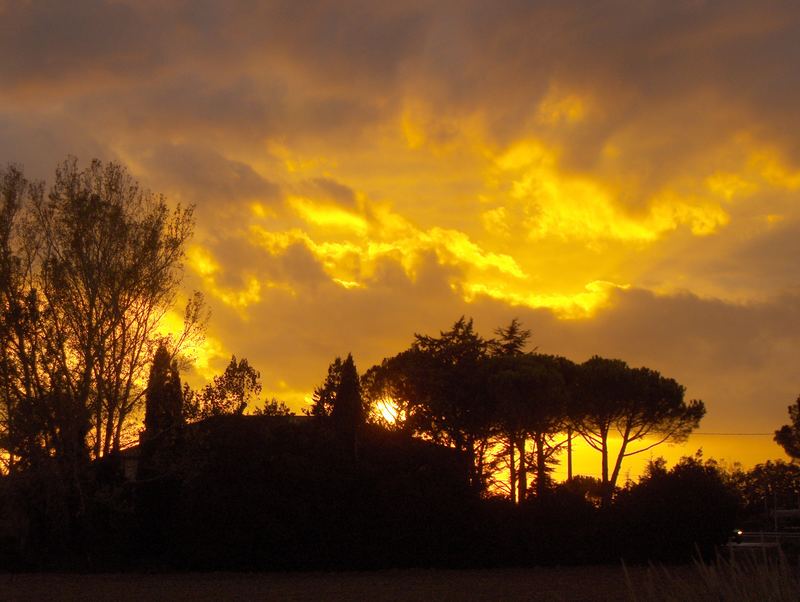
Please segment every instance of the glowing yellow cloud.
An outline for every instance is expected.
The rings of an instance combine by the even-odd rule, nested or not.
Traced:
[[[463,232],[439,228],[433,228],[427,232],[419,234],[419,240],[422,248],[431,247],[435,249],[442,263],[465,264],[483,270],[494,268],[503,274],[517,278],[524,278],[525,274],[511,256],[486,251],[476,244]]]
[[[269,141],[268,146],[269,154],[279,159],[282,163],[287,173],[297,175],[309,172],[313,172],[323,167],[335,167],[335,161],[316,156],[312,157],[302,156],[285,145],[273,141]],[[253,159],[248,158],[248,163]]]
[[[332,278],[332,280],[341,286],[346,289],[359,288],[362,286],[360,283],[354,281],[350,281],[337,278]]]
[[[668,191],[657,196],[653,199],[648,222],[659,234],[673,229],[679,224],[687,224],[694,235],[699,236],[709,235],[730,222],[730,215],[716,203],[702,198],[687,198]]]
[[[586,115],[587,109],[587,105],[586,100],[573,93],[567,93],[557,88],[552,88],[540,103],[537,112],[537,119],[539,122],[552,125],[560,123],[566,123],[570,124],[582,121]]]
[[[243,310],[247,307],[260,301],[263,288],[281,289],[293,295],[293,290],[286,283],[277,283],[259,279],[252,275],[245,277],[245,286],[239,290],[220,285],[218,280],[222,267],[208,250],[199,245],[193,245],[187,252],[188,266],[200,276],[204,286],[204,290],[227,305],[238,310]],[[246,313],[241,315],[246,318]]]
[[[385,132],[367,158],[359,156],[360,171],[349,171],[340,165],[349,155],[319,156],[272,144],[271,153],[283,160],[290,182],[288,188],[304,192],[287,196],[283,213],[252,202],[249,240],[273,255],[283,254],[294,244],[307,248],[334,284],[351,291],[368,287],[382,260],[396,261],[413,281],[425,257],[434,256],[439,264],[457,268],[450,274],[450,287],[469,302],[483,296],[514,305],[549,309],[563,319],[588,318],[610,302],[612,290],[636,283],[641,271],[628,260],[632,251],[643,257],[664,247],[673,232],[682,229],[697,237],[719,234],[732,220],[738,202],[767,187],[800,188],[800,173],[790,169],[780,155],[747,139],[719,152],[723,159],[660,182],[658,188],[648,190],[635,175],[607,178],[601,170],[577,172],[563,168],[559,147],[532,135],[499,148],[488,141],[481,114],[471,115],[458,121],[438,114],[422,101],[411,100],[404,103],[395,122],[395,138]],[[282,287],[291,293],[291,286],[248,276],[238,291],[220,284],[220,266],[209,253],[195,249],[189,262],[213,295],[240,311],[262,299],[265,289]],[[529,122],[544,127],[579,124],[592,117],[590,100],[555,86],[538,105]],[[413,198],[405,204],[401,194],[417,194],[417,181],[444,183],[437,191],[447,191],[446,181],[458,182],[465,171],[474,174],[472,193],[454,195],[439,204],[457,208],[456,227],[447,227],[435,218],[449,216],[427,210]],[[339,205],[310,195],[305,184],[312,177],[341,178],[347,172],[346,184],[357,191],[355,207]],[[618,140],[606,143],[601,157],[611,165],[623,164],[630,148]],[[394,201],[369,199],[361,190],[386,188],[393,192]],[[391,176],[377,177],[373,165],[394,167]],[[763,215],[765,227],[781,219],[781,214]],[[631,204],[631,189],[643,196]]]
[[[759,174],[767,184],[777,188],[781,188],[789,190],[795,190],[800,189],[800,170],[794,171],[787,167],[782,158],[777,151],[771,148],[765,147],[754,150],[751,154],[748,163],[749,168]]]
[[[340,207],[321,203],[317,203],[310,199],[294,196],[287,199],[290,206],[302,219],[308,223],[329,228],[339,228],[353,231],[358,234],[365,234],[367,227],[367,222],[363,217]]]
[[[524,278],[525,274],[511,256],[487,251],[474,242],[464,232],[436,227],[426,231],[416,228],[407,221],[384,206],[377,205],[372,208],[370,221],[358,221],[358,227],[351,228],[350,236],[343,240],[325,240],[331,237],[331,232],[324,228],[316,229],[313,234],[298,228],[275,232],[257,224],[251,226],[252,240],[273,254],[279,254],[293,244],[302,243],[315,255],[330,276],[344,286],[351,288],[357,286],[360,280],[373,274],[378,260],[390,257],[398,261],[410,277],[415,277],[415,271],[425,252],[433,251],[441,264],[459,266],[480,271],[493,271],[516,278]],[[302,205],[298,212],[299,217],[309,220],[307,225],[312,228],[323,224],[316,213],[307,211],[307,205]],[[348,218],[344,223],[351,224]]]
[[[462,148],[481,144],[484,133],[483,115],[479,113],[465,114],[455,114],[442,112],[439,106],[432,106],[417,99],[406,101],[399,118],[399,129],[407,149],[413,151],[425,150],[439,157]]]
[[[197,245],[192,245],[187,252],[187,256],[190,266],[195,272],[204,277],[212,276],[219,271],[220,266],[207,250]]]
[[[491,234],[505,239],[511,235],[508,220],[508,213],[505,207],[497,207],[486,211],[481,214],[481,221],[485,230]]]
[[[206,333],[200,341],[192,341],[182,351],[183,355],[191,360],[193,368],[202,381],[206,382],[211,380],[216,373],[211,365],[215,360],[227,358],[222,342]],[[184,328],[183,316],[172,309],[164,315],[159,325],[158,332],[163,336],[170,337],[173,341],[178,340],[182,333]],[[201,383],[192,383],[196,385]]]
[[[561,319],[571,319],[588,318],[595,314],[597,310],[608,304],[610,296],[614,289],[627,289],[629,286],[601,281],[595,281],[587,284],[582,291],[572,294],[544,294],[517,292],[504,287],[493,287],[478,283],[471,283],[464,286],[467,299],[473,299],[479,295],[484,295],[515,305],[550,309]]]
[[[766,188],[779,189],[792,191],[800,189],[800,170],[792,170],[778,151],[774,148],[743,135],[736,138],[736,145],[742,150],[739,162],[724,170],[719,169],[705,179],[706,187],[713,194],[729,201],[739,198],[749,197]]]
[[[752,181],[747,179],[740,174],[718,171],[706,178],[706,184],[709,191],[713,194],[721,197],[728,201],[732,200],[734,197],[753,194],[757,189],[757,185]]]
[[[411,109],[408,108],[403,111],[401,118],[401,127],[406,140],[407,144],[410,149],[415,149],[420,147],[425,143],[426,137],[424,129],[420,122],[416,118]]]
[[[276,212],[271,208],[266,206],[262,203],[258,202],[253,202],[250,206],[252,213],[257,217],[261,218],[276,217]]]
[[[649,210],[639,215],[630,214],[616,200],[622,193],[611,186],[591,177],[562,173],[558,168],[558,156],[556,151],[535,140],[529,140],[514,145],[496,158],[495,164],[499,172],[493,178],[502,190],[507,190],[509,201],[519,206],[522,213],[522,223],[531,241],[546,238],[582,241],[611,240],[638,242],[653,242],[681,225],[688,225],[695,235],[710,234],[728,222],[728,215],[717,202],[697,196],[686,196],[667,189],[649,199]],[[503,214],[490,215],[488,226],[497,230],[496,220]],[[714,185],[721,186],[720,180],[712,180]]]

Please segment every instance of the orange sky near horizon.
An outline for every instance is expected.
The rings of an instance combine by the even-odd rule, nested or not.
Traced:
[[[800,9],[792,2],[685,0],[674,2],[400,2],[212,2],[92,0],[77,3],[0,1],[0,161],[22,164],[28,176],[47,179],[65,155],[121,161],[148,187],[175,202],[196,203],[197,231],[186,253],[184,292],[203,291],[213,315],[189,381],[198,385],[223,369],[232,354],[246,357],[263,375],[265,397],[278,397],[298,412],[334,357],[352,352],[360,371],[408,347],[415,333],[438,335],[462,315],[474,317],[477,331],[486,337],[516,316],[533,332],[531,343],[540,351],[583,361],[596,354],[652,368],[686,385],[688,399],[703,399],[708,410],[697,435],[681,446],[660,446],[651,453],[673,460],[702,448],[705,456],[746,465],[784,456],[769,434],[787,421],[786,407],[800,394],[800,140],[800,46]],[[597,475],[600,458],[580,452],[575,472]],[[648,451],[625,463],[633,477],[651,456]]]

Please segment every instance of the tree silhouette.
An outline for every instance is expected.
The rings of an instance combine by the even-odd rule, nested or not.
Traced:
[[[415,423],[415,411],[422,399],[423,393],[417,389],[420,382],[419,373],[422,368],[422,356],[417,350],[409,349],[389,358],[384,358],[381,363],[368,369],[362,379],[362,388],[366,403],[372,409],[368,417],[373,421],[388,429],[402,432],[410,436],[416,432]],[[386,420],[385,415],[389,415],[390,419]]]
[[[346,433],[353,432],[358,426],[364,422],[364,412],[359,378],[351,353],[342,362],[331,413],[331,417],[336,428]]]
[[[254,415],[265,416],[291,416],[295,414],[286,403],[277,399],[273,398],[268,400],[262,408],[258,408],[254,410]]]
[[[467,455],[471,469],[470,479],[474,488],[484,488],[484,466],[491,429],[490,397],[486,390],[486,376],[484,364],[489,352],[489,343],[474,331],[473,322],[462,317],[447,331],[441,332],[439,337],[416,334],[410,349],[382,363],[384,391],[388,390],[396,394],[410,431],[457,449]]]
[[[324,381],[320,386],[316,387],[312,395],[312,405],[310,409],[303,409],[304,414],[320,418],[329,417],[332,413],[337,392],[341,378],[342,368],[342,361],[340,357],[336,357],[333,362],[329,365],[326,377]]]
[[[465,452],[471,461],[471,479],[475,487],[483,489],[492,472],[509,470],[509,491],[512,499],[522,499],[526,496],[528,467],[535,466],[540,489],[546,485],[549,466],[559,446],[554,444],[556,425],[564,425],[566,385],[554,360],[524,352],[530,333],[515,319],[506,327],[496,329],[497,338],[485,340],[475,332],[472,321],[462,317],[448,330],[435,337],[417,334],[411,347],[369,369],[364,378],[366,394],[373,405],[384,405],[397,417],[387,427],[432,439]],[[495,454],[497,438],[504,450],[501,458]],[[534,449],[532,460],[526,444],[532,438]]]
[[[567,394],[566,385],[556,358],[537,354],[494,357],[490,364],[489,388],[495,399],[495,424],[506,440],[511,489],[516,481],[517,494],[511,496],[521,502],[525,499],[527,492],[527,474],[529,466],[534,468],[537,495],[541,496],[548,487],[550,467],[555,455],[567,441],[557,441],[564,430],[567,420]],[[532,444],[532,454],[527,453],[529,439]]]
[[[179,268],[184,246],[193,229],[192,209],[169,211],[163,198],[144,192],[121,165],[94,161],[85,169],[80,169],[75,159],[69,159],[57,169],[55,180],[46,200],[39,196],[33,198],[33,218],[38,236],[39,283],[46,302],[44,309],[48,322],[65,337],[53,351],[58,366],[62,367],[78,403],[90,409],[94,456],[99,456],[119,448],[122,431],[131,413],[141,400],[143,391],[135,385],[144,375],[158,339],[157,329],[163,315],[172,306],[181,274]]]
[[[135,506],[139,521],[137,527],[140,542],[153,553],[162,545],[176,508],[180,477],[181,457],[183,450],[183,397],[177,363],[163,344],[158,347],[153,358],[145,394],[145,429],[140,436],[140,453],[136,477],[136,499]]]
[[[682,441],[697,427],[705,412],[703,401],[684,402],[684,388],[672,379],[662,377],[658,372],[645,368],[631,369],[624,361],[606,359],[595,356],[580,366],[572,415],[576,430],[589,445],[601,453],[601,478],[604,489],[604,505],[609,503],[625,457],[644,452],[668,440]],[[621,444],[610,472],[609,465],[610,454],[609,437],[613,434],[619,436]],[[654,436],[656,440],[637,449],[631,449],[631,445],[649,436]]]
[[[346,449],[355,459],[358,455],[358,436],[359,430],[365,418],[359,378],[352,356],[350,353],[342,363],[331,414],[331,421],[335,430]]]
[[[343,362],[339,356],[331,362],[324,382],[316,388],[312,396],[313,403],[311,408],[303,411],[306,415],[331,418],[336,427],[348,430],[365,421],[365,410],[361,390],[361,383],[351,353]]]
[[[260,395],[262,388],[260,377],[260,373],[251,366],[246,358],[239,360],[234,355],[222,375],[215,376],[212,382],[204,387],[194,402],[196,406],[195,414],[197,418],[205,418],[228,414],[243,414],[248,404]]]
[[[775,433],[774,439],[792,459],[800,459],[800,395],[793,405],[788,406],[788,413],[791,421],[789,425],[784,425],[779,429]]]
[[[141,456],[137,471],[139,479],[152,479],[173,469],[176,446],[184,424],[183,405],[183,396],[177,362],[171,356],[165,345],[161,344],[158,348],[153,358],[145,394],[145,428],[141,435]]]
[[[520,323],[515,317],[506,328],[495,329],[496,339],[489,341],[489,349],[494,359],[487,367],[490,394],[494,396],[494,425],[503,440],[503,452],[507,460],[509,479],[509,492],[511,500],[523,501],[527,491],[526,433],[523,423],[529,383],[524,382],[524,361],[520,361],[531,332],[522,328]]]
[[[145,396],[145,438],[150,439],[156,438],[162,433],[175,431],[183,425],[183,397],[177,363],[171,356],[165,345],[161,344],[158,348],[154,356],[148,380]]]
[[[706,558],[711,558],[720,545],[726,542],[735,524],[737,505],[736,494],[714,461],[704,461],[698,457],[682,457],[670,470],[663,459],[652,460],[639,483],[622,491],[612,511],[616,522],[615,529],[621,553],[632,560],[643,560],[654,558],[671,561],[684,561],[700,553]]]
[[[19,468],[27,468],[54,453],[64,458],[64,449],[56,448],[57,442],[53,436],[57,432],[72,433],[76,439],[75,446],[82,442],[85,426],[85,417],[82,413],[72,416],[71,424],[56,425],[56,414],[51,411],[55,395],[52,384],[42,377],[43,370],[37,370],[38,365],[48,365],[45,354],[44,330],[41,325],[40,296],[33,286],[30,263],[20,238],[20,221],[30,195],[42,194],[25,179],[21,170],[11,165],[0,173],[0,446],[5,453],[0,455],[7,471],[12,474]]]
[[[495,330],[496,338],[489,341],[489,349],[494,356],[511,356],[523,354],[526,346],[531,335],[531,330],[523,329],[519,320],[515,317],[506,328],[500,327]]]
[[[800,499],[800,466],[780,460],[758,464],[747,472],[739,470],[733,472],[732,479],[742,498],[745,511],[751,515],[764,515],[768,509],[795,507]],[[774,528],[772,520],[769,520],[770,528]]]
[[[141,406],[149,361],[162,336],[157,332],[163,315],[172,307],[180,277],[184,245],[193,230],[192,209],[170,211],[163,198],[142,190],[121,164],[94,162],[82,170],[75,159],[68,159],[57,168],[54,181],[46,195],[44,183],[27,183],[19,170],[10,167],[3,172],[2,258],[6,310],[3,320],[9,328],[4,335],[10,352],[5,355],[5,387],[18,411],[30,419],[28,427],[38,426],[38,432],[24,438],[61,456],[88,445],[92,456],[99,457],[120,449],[125,431],[132,426],[132,413]]]

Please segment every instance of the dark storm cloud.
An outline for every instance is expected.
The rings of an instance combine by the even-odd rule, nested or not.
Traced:
[[[29,179],[46,180],[51,181],[56,167],[69,155],[74,155],[84,162],[96,157],[105,160],[119,160],[117,154],[102,141],[91,136],[86,136],[80,125],[60,114],[54,115],[27,114],[19,111],[4,111],[0,109],[0,164],[13,163],[20,165]]]
[[[721,289],[733,290],[759,290],[765,295],[773,295],[800,291],[800,270],[798,270],[798,257],[800,257],[800,220],[795,218],[778,223],[766,231],[752,237],[728,253],[703,261],[695,261],[693,267],[697,273],[703,273]]]
[[[78,2],[62,2],[58,0],[35,0],[3,3],[0,7],[0,75],[5,86],[23,86],[29,84],[51,85],[74,79],[82,79],[95,72],[118,75],[122,74],[133,75],[151,71],[160,61],[158,38],[167,32],[154,27],[147,17],[147,11],[133,5],[103,0],[82,0]]]
[[[798,61],[798,8],[791,2],[697,1],[663,3],[637,2],[415,2],[394,7],[384,3],[276,2],[232,2],[115,3],[96,0],[84,2],[19,2],[5,5],[0,66],[6,85],[22,82],[73,79],[84,84],[79,96],[110,85],[86,76],[98,70],[136,87],[109,91],[108,101],[135,127],[151,123],[178,130],[216,122],[224,128],[234,116],[264,137],[285,126],[285,134],[306,128],[323,131],[343,122],[351,128],[395,111],[404,96],[418,96],[456,116],[483,110],[492,133],[502,142],[532,131],[531,116],[553,83],[592,99],[596,112],[569,133],[566,159],[577,168],[591,168],[603,144],[615,134],[642,151],[638,170],[660,182],[661,171],[688,165],[709,145],[727,142],[732,134],[745,127],[782,142],[786,149],[796,152],[799,144],[789,132],[800,123],[793,99],[800,93],[800,75],[784,66]],[[296,108],[288,120],[280,98],[289,93]],[[546,127],[537,125],[537,135],[547,135]],[[234,81],[221,87],[220,78]],[[247,129],[233,125],[241,136]]]
[[[22,162],[35,177],[49,177],[55,164],[72,152],[82,161],[126,157],[148,187],[199,204],[198,242],[222,265],[215,284],[229,290],[245,289],[251,277],[261,281],[260,300],[243,308],[215,300],[211,334],[274,378],[284,377],[294,389],[312,389],[333,356],[353,351],[361,369],[408,346],[414,332],[436,334],[463,314],[474,315],[483,335],[517,315],[532,329],[539,349],[582,360],[597,353],[660,369],[709,403],[709,422],[744,419],[768,429],[780,424],[797,392],[798,298],[778,294],[797,285],[798,230],[796,194],[789,186],[780,211],[767,210],[773,198],[760,189],[747,201],[748,220],[760,212],[787,214],[762,234],[750,235],[735,223],[745,209],[730,208],[732,236],[720,231],[702,240],[684,231],[668,241],[616,250],[642,266],[617,279],[612,260],[609,279],[662,289],[708,281],[734,298],[741,287],[765,300],[745,306],[690,294],[659,296],[637,289],[615,293],[613,305],[587,320],[561,321],[545,310],[524,309],[485,299],[466,304],[458,290],[464,274],[426,257],[414,280],[392,259],[383,260],[361,288],[346,289],[334,282],[306,245],[298,242],[274,256],[248,243],[248,202],[255,199],[276,208],[284,190],[350,208],[357,204],[356,191],[392,189],[395,182],[411,182],[412,198],[385,198],[398,216],[424,231],[453,218],[473,241],[480,221],[471,204],[477,194],[469,177],[482,182],[493,156],[467,175],[422,150],[414,158],[425,170],[388,155],[342,175],[335,167],[351,154],[369,157],[405,144],[398,126],[406,108],[420,106],[425,141],[456,146],[464,141],[462,127],[477,115],[479,152],[500,154],[516,141],[535,139],[559,151],[557,169],[605,184],[626,183],[614,202],[641,216],[655,193],[675,182],[693,191],[717,170],[744,171],[750,144],[776,146],[789,169],[800,160],[800,69],[800,7],[794,2],[711,1],[554,1],[353,2],[160,1],[0,2],[0,160]],[[576,257],[542,245],[543,261],[563,272],[604,262],[603,247]],[[573,121],[539,116],[543,100],[574,95],[584,112]],[[289,166],[319,159],[324,167],[289,174]],[[516,260],[525,254],[522,237],[505,243]],[[303,226],[296,215],[291,223],[263,222],[275,230]]]
[[[709,411],[706,423],[716,427],[735,428],[736,424],[747,424],[754,430],[771,430],[784,419],[785,407],[793,399],[800,384],[796,367],[796,349],[800,348],[800,296],[782,295],[760,303],[736,304],[714,299],[703,299],[688,293],[678,295],[658,296],[642,290],[616,292],[612,306],[590,320],[560,321],[549,318],[543,312],[521,312],[534,332],[534,341],[544,353],[561,353],[581,362],[594,354],[624,359],[632,365],[646,365],[676,379],[688,387],[687,396],[705,399]]]
[[[789,209],[757,195],[747,204],[752,212],[760,211],[762,215],[744,216],[742,226],[732,236],[711,236],[704,240],[702,246],[695,245],[686,236],[675,244],[672,252],[651,263],[647,275],[639,281],[641,286],[657,286],[661,283],[669,283],[672,288],[690,285],[680,281],[688,274],[693,274],[695,287],[702,287],[704,294],[721,294],[724,290],[734,298],[754,296],[764,299],[800,289],[800,272],[797,268],[797,259],[800,255],[800,218]],[[774,222],[764,226],[769,218],[762,214],[770,208],[777,211]]]
[[[274,122],[280,119],[283,112],[282,103],[283,90],[279,84],[265,89],[259,87],[246,77],[230,82],[213,82],[193,74],[188,74],[181,77],[164,80],[160,85],[151,87],[133,102],[126,102],[121,96],[110,100],[122,109],[132,127],[151,124],[155,127],[178,132],[212,130],[225,131],[233,135],[247,137],[251,135],[263,137],[275,129]]]
[[[378,92],[397,78],[408,58],[416,52],[425,32],[427,17],[423,10],[415,9],[413,5],[381,3],[359,0],[344,5],[326,0],[299,3],[285,0],[266,4],[247,2],[240,3],[229,16],[238,33],[248,39],[258,38],[257,46],[265,51],[276,52],[292,58],[303,71],[315,79],[343,87],[366,84]]]
[[[324,96],[313,96],[299,103],[283,125],[283,131],[292,138],[309,137],[342,137],[349,138],[351,142],[361,142],[366,130],[377,125],[386,114],[386,107],[373,100],[360,97],[356,98],[344,97],[338,94]]]
[[[673,365],[685,361],[688,365],[702,365],[730,373],[743,370],[761,370],[769,361],[774,349],[784,346],[786,342],[800,339],[800,304],[796,297],[776,298],[769,302],[740,305],[713,299],[703,299],[689,293],[666,296],[658,296],[644,290],[618,291],[613,299],[614,307],[601,313],[591,321],[568,323],[564,330],[571,330],[570,326],[587,337],[594,338],[597,346],[612,350],[624,356],[640,358],[643,362],[659,360]],[[600,341],[616,341],[612,345]]]
[[[286,119],[283,88],[280,82],[270,82],[262,86],[247,77],[237,77],[230,81],[224,77],[219,78],[188,73],[170,77],[151,80],[145,85],[124,86],[88,94],[68,101],[66,109],[92,125],[102,127],[109,132],[122,130],[137,138],[151,137],[160,140],[169,137],[196,140],[211,137],[215,140],[228,145],[256,143],[280,129],[278,124]]]
[[[748,242],[735,250],[729,262],[739,268],[741,277],[745,273],[752,273],[773,286],[763,286],[767,290],[774,287],[776,283],[784,282],[787,274],[794,275],[794,285],[800,288],[800,272],[797,261],[800,256],[800,219],[777,224],[775,228]]]
[[[790,123],[798,125],[798,112],[785,101],[798,95],[800,84],[796,71],[785,67],[798,61],[799,48],[789,41],[798,38],[798,9],[789,3],[773,4],[768,11],[754,2],[696,2],[654,3],[628,2],[586,3],[535,3],[522,15],[492,19],[483,36],[475,29],[466,39],[484,40],[483,51],[465,61],[487,75],[482,90],[504,90],[495,131],[502,137],[514,137],[525,120],[526,105],[542,97],[541,82],[554,82],[585,95],[596,105],[583,122],[571,129],[568,138],[560,138],[560,129],[551,140],[565,144],[567,166],[590,170],[602,157],[601,148],[611,140],[624,148],[624,170],[644,180],[644,193],[663,184],[669,177],[704,164],[717,145],[730,144],[732,135],[746,129],[787,142],[787,136],[774,137]],[[526,25],[545,25],[550,31],[541,37],[525,34]],[[468,103],[487,102],[479,93],[458,95]],[[512,62],[507,72],[490,69],[493,64],[504,65],[510,55]],[[515,84],[512,76],[528,72],[532,75]],[[509,38],[515,42],[499,42],[500,37]]]
[[[356,197],[353,189],[331,178],[322,177],[313,179],[308,185],[309,191],[323,199],[333,201],[336,203],[349,208],[355,208],[356,204]]]
[[[425,332],[447,327],[463,309],[463,301],[454,295],[449,285],[454,270],[439,265],[432,254],[425,257],[415,279],[411,280],[395,262],[387,259],[379,267],[369,287],[348,290],[324,277],[314,258],[301,246],[288,249],[285,258],[274,260],[279,269],[288,268],[292,276],[293,294],[282,290],[266,290],[260,303],[247,308],[247,322],[243,324],[240,312],[224,307],[215,308],[212,335],[225,337],[227,347],[247,357],[274,382],[278,378],[285,379],[296,389],[310,391],[323,376],[328,363],[335,357],[352,352],[362,371],[385,356],[399,352],[411,343],[414,332]],[[243,325],[257,323],[259,336],[254,338],[252,330]]]
[[[172,2],[88,0],[70,3],[53,1],[6,2],[0,8],[0,50],[0,71],[9,83],[43,82],[85,78],[92,71],[121,76],[135,77],[153,70],[168,72],[185,63],[207,67],[234,59],[247,63],[274,55],[290,59],[315,78],[340,83],[343,88],[359,80],[373,85],[393,79],[404,61],[418,44],[425,19],[421,12],[370,2],[352,2],[346,7],[332,2],[254,2],[247,0],[230,0],[226,2]]]
[[[292,244],[280,253],[272,254],[261,247],[250,243],[234,228],[225,228],[207,234],[204,246],[221,266],[219,273],[214,277],[215,284],[234,290],[244,290],[248,278],[254,276],[263,284],[266,291],[271,284],[286,285],[286,289],[294,290],[312,301],[320,301],[320,289],[342,288],[332,282],[321,265],[305,245],[301,243]],[[264,299],[268,304],[271,299]]]
[[[328,280],[312,255],[299,244],[281,257],[263,258],[260,263],[273,276],[284,270],[292,276],[293,295],[281,290],[267,291],[259,304],[247,308],[248,322],[258,324],[262,335],[256,338],[243,326],[240,313],[223,308],[215,314],[215,331],[223,332],[231,349],[239,350],[268,374],[288,380],[297,389],[309,391],[324,374],[324,368],[334,356],[353,352],[361,370],[408,347],[415,333],[434,334],[449,328],[460,315],[473,316],[480,334],[490,337],[495,329],[517,316],[533,333],[531,342],[540,352],[562,354],[580,363],[595,354],[629,361],[630,365],[651,367],[687,386],[687,397],[704,399],[709,411],[704,424],[711,429],[735,429],[746,423],[751,430],[771,430],[784,419],[785,407],[797,394],[796,348],[800,348],[800,296],[786,294],[761,303],[735,304],[688,294],[659,296],[643,290],[617,291],[609,307],[590,320],[558,320],[550,311],[511,306],[484,297],[467,304],[450,285],[458,276],[457,271],[438,265],[433,257],[426,258],[413,281],[393,259],[384,259],[365,288],[347,290]],[[308,368],[311,364],[319,367],[316,377]]]
[[[172,191],[179,191],[181,196],[191,202],[201,204],[201,210],[217,211],[223,206],[245,200],[258,200],[268,203],[276,203],[281,195],[279,186],[261,176],[248,165],[239,161],[228,159],[213,150],[195,146],[162,144],[141,150],[142,164],[148,175],[148,181],[159,188]],[[236,206],[237,212],[242,207]]]
[[[404,66],[405,89],[420,93],[435,107],[447,107],[448,114],[464,115],[483,110],[491,132],[501,144],[524,135],[542,136],[564,148],[566,165],[578,169],[595,169],[605,144],[611,140],[625,147],[625,169],[643,180],[643,192],[663,184],[670,175],[688,170],[715,146],[730,144],[734,135],[746,129],[782,142],[788,151],[797,145],[786,124],[798,125],[798,113],[790,100],[800,93],[800,77],[785,65],[798,62],[798,8],[790,3],[770,3],[769,10],[754,2],[685,2],[663,3],[617,2],[458,3],[461,11],[442,3],[426,11],[424,35]],[[554,84],[588,99],[588,112],[583,122],[572,126],[565,138],[562,124],[556,128],[531,122],[538,106]]]
[[[267,269],[269,276],[298,288],[305,295],[309,295],[313,298],[317,294],[319,286],[330,287],[334,286],[318,261],[304,244],[297,243],[289,246],[284,252],[277,256],[271,256],[269,261],[265,261],[262,265]]]

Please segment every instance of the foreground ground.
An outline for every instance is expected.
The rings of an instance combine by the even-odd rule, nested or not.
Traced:
[[[595,601],[631,599],[628,578],[636,591],[647,578],[647,568],[631,567],[627,580],[622,566],[595,567],[477,570],[399,570],[369,572],[313,573],[103,574],[97,575],[65,574],[0,574],[0,600],[14,601],[31,600],[276,600],[286,601],[299,600],[533,600]],[[689,567],[675,567],[670,572],[689,574]]]

